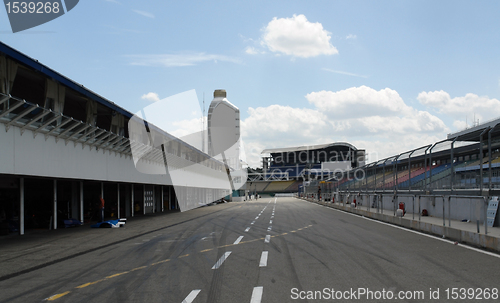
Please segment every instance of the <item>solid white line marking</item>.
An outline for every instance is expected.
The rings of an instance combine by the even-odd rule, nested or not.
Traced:
[[[189,295],[180,303],[192,303],[197,296],[201,290],[199,289],[195,290],[194,290],[189,293]]]
[[[270,235],[266,235],[265,239],[265,243],[269,243],[270,241]]]
[[[440,238],[438,236],[430,235],[420,232],[412,230],[406,229],[406,228],[373,219],[366,217],[346,212],[329,207],[317,204],[313,203],[318,206],[327,208],[335,211],[354,216],[368,220],[402,230],[413,233],[423,236],[442,241],[454,245],[454,241],[449,240]],[[463,248],[464,248],[485,254],[498,258],[500,258],[500,255],[472,247],[468,246],[466,244],[462,245],[458,245]]]
[[[257,286],[259,287],[254,287],[253,290],[251,299],[250,303],[260,303],[262,298],[263,292],[263,287],[261,286]]]
[[[234,245],[238,244],[239,244],[239,243],[242,239],[244,236],[239,236],[235,242],[232,244],[236,244]]]
[[[251,224],[252,225],[256,222],[254,221],[252,221]]]
[[[213,269],[218,269],[222,264],[228,257],[231,253],[231,251],[227,252],[225,252],[221,257],[215,264],[212,268]]]
[[[261,255],[260,264],[259,262],[259,267],[266,267],[267,265],[268,255],[268,251],[263,251]]]
[[[268,229],[268,231],[271,231],[272,227],[273,226],[269,226]]]
[[[245,232],[248,232],[250,229],[250,227],[247,227],[245,230]]]

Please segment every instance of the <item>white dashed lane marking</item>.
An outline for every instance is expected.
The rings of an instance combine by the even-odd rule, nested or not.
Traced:
[[[261,286],[257,286],[259,287],[254,287],[252,294],[252,295],[250,303],[260,303],[262,299],[263,291],[263,287]]]
[[[225,252],[221,257],[215,264],[212,268],[213,269],[218,269],[229,256],[231,253],[231,251],[227,252]]]
[[[270,241],[270,235],[266,235],[265,239],[265,243],[269,243]]]
[[[239,236],[235,242],[233,243],[234,245],[239,244],[239,243],[243,238],[245,236]]]
[[[201,290],[199,289],[195,290],[194,290],[189,293],[189,295],[180,303],[192,303],[197,296]]]
[[[248,232],[250,229],[250,227],[247,227],[245,230],[245,232]]]
[[[259,262],[259,267],[266,267],[267,265],[268,255],[268,251],[263,251],[261,255],[260,264]]]

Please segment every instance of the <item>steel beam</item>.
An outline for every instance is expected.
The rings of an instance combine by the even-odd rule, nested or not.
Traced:
[[[30,107],[29,107],[26,109],[9,122],[5,124],[6,132],[9,130],[10,126],[17,122],[19,120],[26,115],[32,111],[34,110]],[[25,101],[24,104],[27,104]]]
[[[81,122],[71,119],[71,120],[75,122],[73,125],[67,128],[62,132],[58,135],[56,137],[56,142],[57,142],[59,138],[63,136],[78,126],[81,125]]]
[[[42,110],[43,111],[36,116],[30,120],[30,121],[20,128],[21,136],[27,128],[34,123],[44,117],[50,113],[52,111]]]
[[[19,107],[24,104],[24,102],[20,102],[20,100],[17,104],[11,107],[7,110],[3,111],[0,115],[0,119],[1,118],[7,115]]]
[[[45,140],[47,140],[50,134],[51,134],[65,125],[71,121],[71,119],[68,119],[66,120],[53,128],[53,129],[46,133],[45,134]],[[63,116],[61,115],[57,115],[54,117],[55,119],[48,120],[51,121],[52,121],[51,123],[59,118]],[[48,125],[47,123],[46,125]]]

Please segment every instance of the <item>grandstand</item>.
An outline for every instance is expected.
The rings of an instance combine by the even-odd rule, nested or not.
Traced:
[[[365,162],[365,150],[359,150],[351,144],[342,142],[310,146],[302,146],[283,148],[265,149],[262,153],[263,168],[264,172],[262,176],[264,180],[271,179],[281,179],[285,178],[293,180],[304,179],[311,176],[322,179],[332,174],[336,171],[343,171],[363,166]]]
[[[321,180],[327,179],[337,173],[346,171],[350,169],[359,167],[365,165],[365,151],[358,149],[349,143],[341,142],[318,145],[268,149],[262,151],[263,172],[259,173],[248,174],[247,189],[254,194],[254,192],[268,194],[297,192],[300,186],[304,180],[315,179]]]
[[[443,218],[443,227],[447,218],[450,227],[450,220],[471,221],[476,224],[479,232],[479,225],[484,225],[484,232],[487,233],[487,227],[500,226],[500,218],[496,215],[498,206],[496,202],[500,194],[500,118],[448,135],[446,139],[352,169],[323,181],[312,180],[304,183],[299,189],[298,193],[302,197],[340,203],[364,209],[376,208],[376,212],[391,210],[396,217],[398,207],[411,212],[413,217],[425,215]]]
[[[365,192],[372,191],[391,191],[395,192],[402,191],[427,193],[434,192],[440,192],[448,194],[459,192],[465,194],[496,195],[500,194],[500,126],[500,118],[463,131],[448,135],[447,139],[425,146],[380,160],[376,162],[348,170],[345,174],[340,174],[328,179],[335,183],[335,190]]]

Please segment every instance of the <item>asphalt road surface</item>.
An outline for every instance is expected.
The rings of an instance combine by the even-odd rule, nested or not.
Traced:
[[[245,303],[270,302],[448,302],[500,302],[498,291],[500,287],[500,258],[429,236],[420,234],[294,198],[262,198],[257,201],[211,206],[222,210],[196,218],[198,209],[190,211],[194,219],[60,262],[10,278],[0,282],[0,302],[40,302],[44,301],[67,302],[211,302]]]

